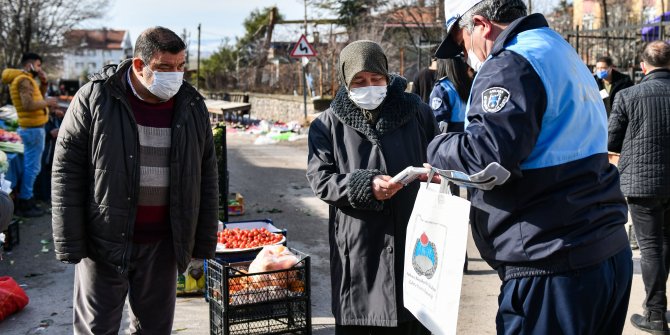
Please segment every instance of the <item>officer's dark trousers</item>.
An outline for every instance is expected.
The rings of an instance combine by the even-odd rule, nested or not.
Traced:
[[[576,271],[555,275],[511,279],[503,282],[499,299],[499,309],[496,319],[497,333],[508,335],[532,334],[591,335],[613,335],[622,333],[626,317],[632,280],[633,268],[631,250],[627,247],[614,256],[599,264]]]
[[[670,198],[628,198],[629,206],[634,228],[641,254],[641,270],[646,293],[645,306],[647,310],[665,313],[667,308],[666,283],[670,266]]]
[[[364,326],[348,326],[336,325],[335,330],[335,335],[430,335],[430,331],[426,328],[417,320],[407,322],[399,323],[397,327],[386,327]]]

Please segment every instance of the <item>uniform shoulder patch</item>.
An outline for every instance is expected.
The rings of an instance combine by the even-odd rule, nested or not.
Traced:
[[[491,113],[495,113],[500,111],[506,104],[510,98],[510,93],[505,89],[501,87],[493,87],[485,90],[482,94],[482,107],[484,111]]]
[[[438,97],[433,97],[431,101],[431,107],[433,110],[437,110],[442,104],[442,99]]]

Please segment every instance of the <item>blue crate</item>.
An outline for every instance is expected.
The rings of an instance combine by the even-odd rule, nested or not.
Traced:
[[[231,229],[235,228],[244,229],[264,228],[273,233],[281,234],[285,236],[285,240],[283,244],[287,246],[287,233],[286,229],[280,229],[276,227],[271,219],[265,219],[261,220],[251,220],[231,222],[224,223],[219,221],[219,231],[221,231],[225,228]],[[216,253],[216,260],[221,263],[234,263],[238,262],[251,261],[256,257],[260,250],[260,248],[256,250],[245,251],[230,253]]]

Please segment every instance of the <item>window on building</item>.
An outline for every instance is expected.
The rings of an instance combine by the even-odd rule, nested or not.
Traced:
[[[591,30],[593,29],[594,21],[594,15],[592,14],[584,14],[582,21],[583,30]]]
[[[74,55],[79,56],[83,56],[84,54],[84,50],[82,49],[77,49],[74,51]]]
[[[643,10],[643,19],[645,23],[648,22],[653,22],[653,21],[657,15],[656,14],[656,8],[654,7],[645,7]]]
[[[84,64],[81,62],[76,62],[75,64],[75,68],[77,68],[78,69],[83,68]]]
[[[94,62],[90,62],[88,65],[89,68],[94,70],[97,69],[97,64]]]

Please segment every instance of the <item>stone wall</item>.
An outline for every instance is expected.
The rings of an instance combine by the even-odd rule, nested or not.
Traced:
[[[305,120],[303,100],[303,96],[281,95],[274,95],[250,93],[251,113],[251,117],[255,119],[261,119],[286,122],[294,121],[301,123]],[[314,105],[310,97],[307,98],[307,113],[308,117],[315,113]]]

